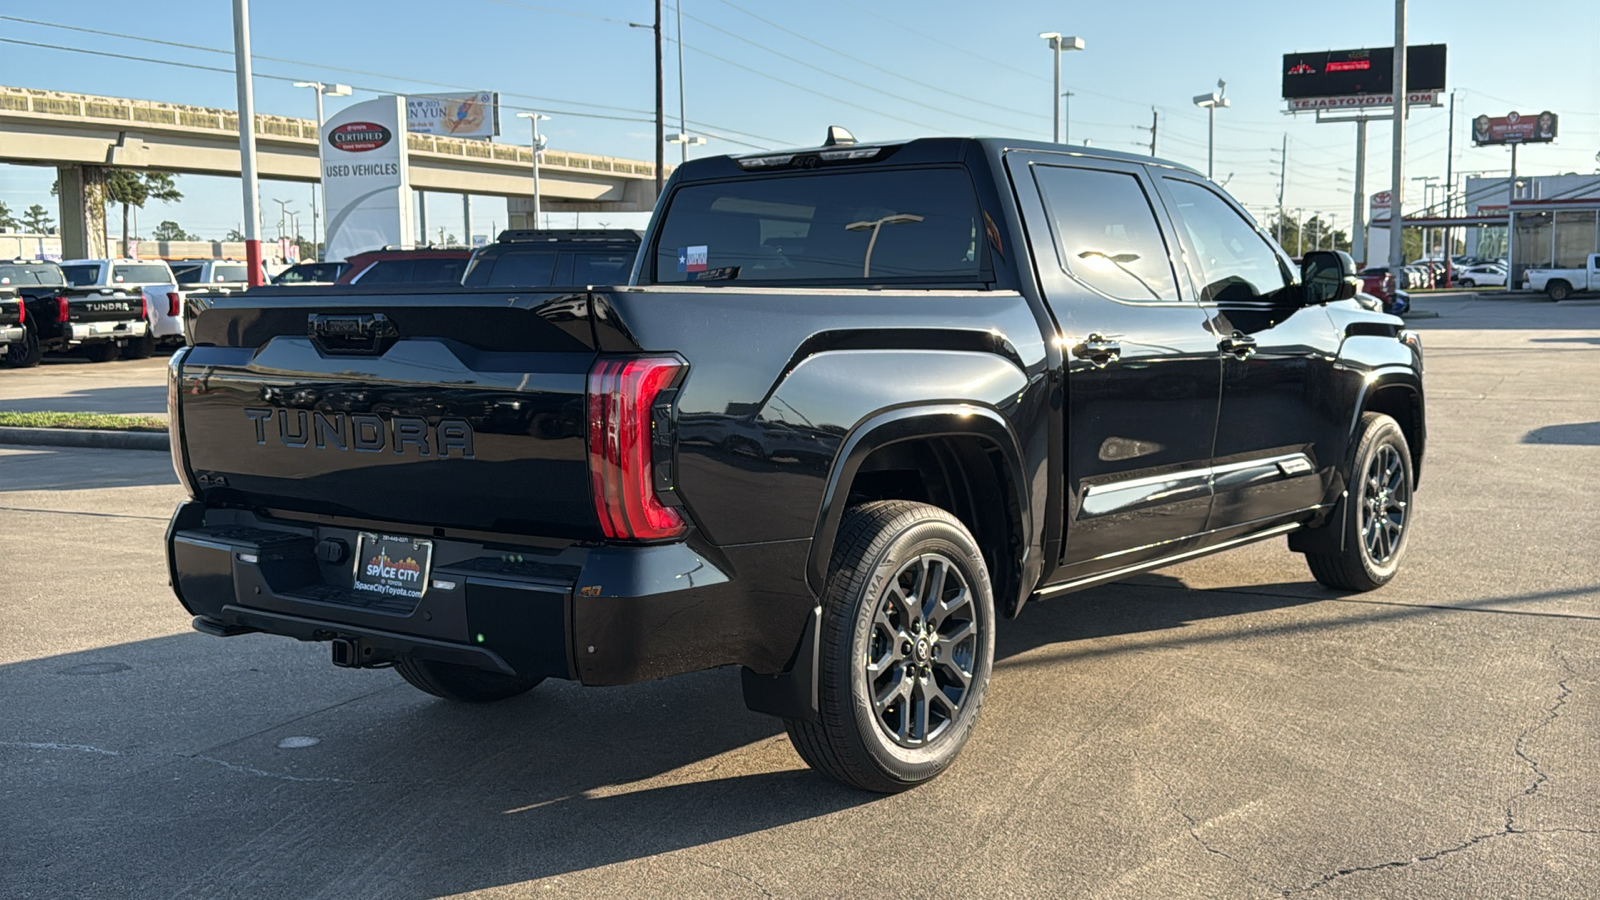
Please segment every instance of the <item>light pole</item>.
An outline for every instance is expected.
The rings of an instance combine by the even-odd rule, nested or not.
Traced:
[[[1207,175],[1208,179],[1214,178],[1215,113],[1218,108],[1228,108],[1230,104],[1229,100],[1224,96],[1225,88],[1225,80],[1219,79],[1217,83],[1217,90],[1206,94],[1194,96],[1193,101],[1196,106],[1208,109],[1208,162]]]
[[[682,162],[688,162],[688,148],[693,145],[703,145],[707,143],[706,138],[699,136],[693,136],[680,132],[680,133],[668,136],[667,143],[683,144],[682,157]]]
[[[288,205],[293,202],[279,199],[274,199],[271,201],[277,203],[280,207],[280,219],[278,224],[279,238],[285,237],[285,224],[288,212],[287,211]]]
[[[549,116],[535,112],[518,112],[516,117],[530,120],[531,129],[531,143],[533,162],[533,229],[537,230],[540,226],[539,222],[541,213],[540,192],[539,159],[543,146],[543,142],[538,132],[538,122],[542,120],[550,120]]]
[[[324,215],[326,211],[325,190],[320,170],[322,132],[324,125],[324,118],[323,96],[341,97],[350,95],[353,91],[349,85],[339,84],[327,84],[315,81],[293,82],[294,87],[311,88],[315,90],[319,173],[317,189]],[[312,243],[319,248],[323,239],[319,232],[317,204],[319,200],[313,199]]]
[[[862,221],[850,223],[845,226],[846,231],[857,232],[870,230],[871,234],[864,258],[863,278],[870,277],[870,262],[877,238],[883,225],[904,224],[923,221],[924,216],[913,214],[894,214],[874,220]]]
[[[238,112],[245,241],[249,284],[256,287],[262,285],[261,268],[259,193],[254,125],[254,106],[250,40],[248,0],[233,0],[233,15],[236,83],[238,99]]]
[[[1071,36],[1064,36],[1057,32],[1040,33],[1039,37],[1046,40],[1054,53],[1054,86],[1052,94],[1053,141],[1061,144],[1063,137],[1060,99],[1061,91],[1061,55],[1063,51],[1081,51],[1085,49],[1085,43],[1082,38]]]
[[[1061,143],[1066,144],[1070,144],[1070,98],[1075,95],[1072,91],[1061,92],[1063,108],[1062,115],[1062,138]]]

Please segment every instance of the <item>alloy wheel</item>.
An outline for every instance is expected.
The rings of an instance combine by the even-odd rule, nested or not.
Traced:
[[[942,553],[923,553],[900,567],[880,598],[871,623],[864,663],[866,686],[872,699],[874,719],[885,736],[902,747],[921,748],[938,739],[956,720],[971,688],[981,629],[989,626],[980,620],[967,577],[956,563]]]
[[[1361,534],[1365,552],[1374,564],[1383,565],[1390,561],[1398,550],[1407,521],[1410,496],[1405,468],[1398,450],[1393,444],[1383,443],[1374,453],[1364,476],[1361,509]]]

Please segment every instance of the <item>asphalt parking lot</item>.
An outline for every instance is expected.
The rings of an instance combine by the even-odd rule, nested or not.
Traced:
[[[553,682],[503,705],[463,709],[415,692],[391,672],[333,669],[325,647],[254,635],[223,640],[195,634],[167,586],[160,538],[179,491],[162,453],[0,447],[0,885],[5,898],[574,896],[579,897],[1280,897],[1595,897],[1600,890],[1600,461],[1600,303],[1457,297],[1419,299],[1426,352],[1430,435],[1409,558],[1397,581],[1375,594],[1342,596],[1319,587],[1279,540],[1035,605],[1000,631],[994,679],[978,730],[956,767],[932,784],[893,798],[851,792],[809,773],[773,721],[743,710],[736,671],[720,670],[624,688],[594,689]],[[54,388],[40,398],[118,384]]]
[[[92,363],[81,355],[47,355],[42,364],[30,369],[0,370],[0,410],[27,412],[92,412],[140,414],[164,414],[166,410],[166,369],[169,353],[164,350],[149,359]]]

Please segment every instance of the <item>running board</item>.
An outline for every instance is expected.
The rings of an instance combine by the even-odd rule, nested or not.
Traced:
[[[1189,551],[1158,559],[1041,588],[1034,592],[1033,597],[1038,598],[1078,590],[1121,579],[1128,576],[1234,548],[1302,528],[1302,523],[1296,522],[1278,526],[1229,540],[1216,545]]]

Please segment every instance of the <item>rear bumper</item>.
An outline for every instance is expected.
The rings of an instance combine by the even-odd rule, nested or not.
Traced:
[[[434,537],[433,567],[421,600],[378,599],[351,590],[354,561],[322,562],[315,551],[320,541],[342,541],[354,552],[358,531],[353,527],[296,522],[193,502],[179,506],[167,531],[167,550],[173,589],[200,629],[215,634],[257,631],[315,641],[344,639],[358,646],[360,664],[372,665],[408,655],[508,673],[572,679],[587,684],[623,684],[736,663],[766,675],[782,671],[796,652],[814,602],[802,581],[809,540],[718,548],[681,543],[647,546],[572,546],[562,550],[512,549],[454,537]],[[406,526],[390,525],[383,533],[407,534]],[[428,537],[427,532],[411,527],[412,536]]]
[[[17,325],[12,326],[0,326],[0,344],[5,344],[21,342],[25,336],[25,326]]]
[[[113,340],[121,338],[142,337],[148,332],[148,322],[142,319],[81,323],[71,323],[69,327],[69,339],[74,342],[81,342],[97,340]]]

